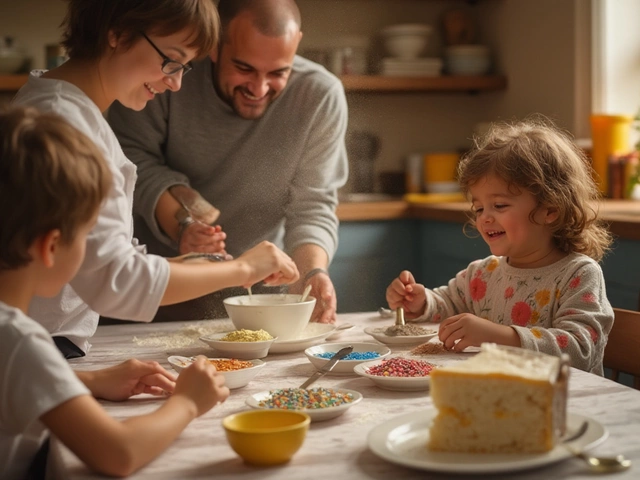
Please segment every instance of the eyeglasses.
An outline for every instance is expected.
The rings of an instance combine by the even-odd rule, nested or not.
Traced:
[[[170,58],[161,51],[149,38],[144,32],[140,32],[141,34],[157,52],[163,59],[162,67],[161,68],[163,73],[167,75],[174,75],[182,70],[182,76],[186,75],[193,68],[190,62],[186,64],[183,64],[177,61]]]

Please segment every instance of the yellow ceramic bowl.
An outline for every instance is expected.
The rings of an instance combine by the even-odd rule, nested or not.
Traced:
[[[302,445],[310,425],[310,417],[302,412],[280,410],[256,410],[242,412],[225,417],[222,422],[229,443],[233,450],[248,463],[256,465],[275,465],[288,462]]]

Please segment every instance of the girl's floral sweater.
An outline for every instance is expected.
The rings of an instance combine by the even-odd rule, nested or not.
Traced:
[[[603,352],[614,320],[613,310],[606,296],[604,277],[599,264],[589,257],[574,253],[551,265],[536,269],[526,269],[514,268],[507,263],[507,258],[492,256],[472,262],[466,269],[458,273],[447,285],[433,290],[427,289],[427,304],[424,314],[413,321],[439,322],[451,316],[462,313],[470,313],[487,320],[514,328],[520,337],[522,347],[558,356],[562,353],[568,353],[573,367],[603,376]]]

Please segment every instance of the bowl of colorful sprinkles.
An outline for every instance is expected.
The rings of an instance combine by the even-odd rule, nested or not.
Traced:
[[[272,336],[264,330],[250,330],[243,329],[221,333],[200,337],[200,340],[210,346],[220,355],[240,359],[250,359],[266,357],[272,344],[277,338]]]
[[[359,365],[354,368],[355,373],[364,377],[371,379],[378,387],[389,390],[406,391],[417,391],[428,390],[430,383],[430,372],[438,366],[426,361],[400,357],[394,357],[377,361],[366,362]]]
[[[308,389],[288,388],[265,391],[250,396],[245,400],[248,406],[258,409],[273,409],[294,410],[306,413],[310,417],[312,422],[325,421],[339,416],[345,413],[348,409],[362,400],[362,395],[357,391],[345,389],[335,389],[320,387],[313,387]]]
[[[387,327],[368,327],[364,329],[364,332],[379,341],[386,344],[407,345],[419,343],[423,343],[437,335],[437,327],[424,327],[414,323],[407,323],[403,325],[391,325]]]
[[[335,366],[327,375],[354,375],[354,367],[361,363],[373,360],[378,360],[387,357],[391,352],[389,348],[383,345],[371,342],[343,342],[339,343],[328,343],[307,348],[304,352],[308,359],[318,370],[322,368],[334,354],[342,348],[350,345],[353,346],[353,351],[345,357],[337,362]]]
[[[240,388],[246,386],[259,372],[266,364],[264,361],[257,359],[247,360],[243,360],[224,358],[209,358],[208,360],[215,366],[217,370],[223,374],[225,378],[225,385],[230,389]],[[196,359],[193,357],[175,356],[171,356],[167,359],[172,366],[178,373],[189,366]]]

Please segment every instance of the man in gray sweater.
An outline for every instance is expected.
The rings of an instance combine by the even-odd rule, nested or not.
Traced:
[[[302,280],[291,287],[290,292],[300,292],[310,283],[317,302],[312,319],[321,322],[334,322],[337,304],[335,292],[327,270],[338,244],[337,190],[346,182],[348,171],[345,143],[347,120],[347,102],[341,82],[321,66],[295,55],[301,38],[300,13],[293,0],[220,0],[218,7],[222,25],[222,37],[219,46],[208,58],[193,64],[193,71],[183,78],[181,90],[157,97],[138,113],[114,103],[107,116],[128,158],[138,166],[138,177],[134,198],[135,234],[152,253],[170,256],[191,252],[226,253],[236,256],[263,240],[270,240],[283,248],[296,261]],[[171,319],[182,320],[226,316],[221,300],[226,296],[246,292],[223,291],[200,299],[160,309],[156,320]],[[177,55],[170,51],[157,53],[166,62]]]

